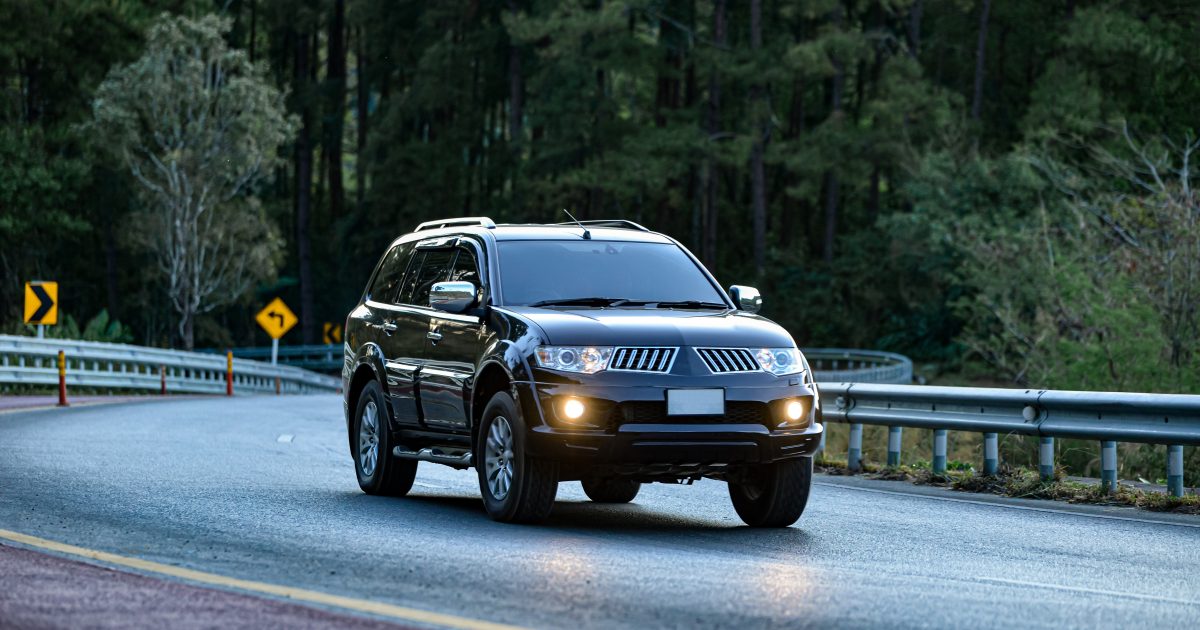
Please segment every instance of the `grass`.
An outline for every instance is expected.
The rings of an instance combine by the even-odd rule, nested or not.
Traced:
[[[959,462],[948,462],[946,473],[934,474],[928,462],[918,461],[912,464],[893,467],[881,467],[863,462],[863,471],[859,473],[849,472],[844,459],[821,457],[814,463],[820,472],[833,475],[849,475],[860,474],[865,478],[895,481],[906,481],[918,485],[929,485],[950,488],[958,491],[980,493],[1020,498],[1060,501],[1077,504],[1128,506],[1150,511],[1200,515],[1200,495],[1188,494],[1182,497],[1174,497],[1162,492],[1148,491],[1119,484],[1115,492],[1107,493],[1100,484],[1081,483],[1067,479],[1062,468],[1056,469],[1054,479],[1042,481],[1038,471],[1022,467],[1002,467],[996,476],[979,475],[970,465]]]

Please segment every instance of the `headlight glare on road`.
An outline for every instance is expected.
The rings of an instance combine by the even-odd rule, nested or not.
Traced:
[[[795,348],[761,348],[756,351],[755,356],[762,369],[778,376],[794,374],[803,372],[803,362],[799,350]]]
[[[605,370],[613,351],[613,347],[577,346],[539,346],[534,356],[537,363],[540,367],[557,370],[590,374]]]

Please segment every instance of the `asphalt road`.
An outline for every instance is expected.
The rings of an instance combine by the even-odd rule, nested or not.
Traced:
[[[483,512],[474,473],[422,463],[412,495],[402,499],[369,497],[358,490],[347,448],[340,399],[334,396],[189,399],[1,414],[0,419],[0,528],[91,549],[217,574],[486,621],[548,628],[747,627],[1196,627],[1200,622],[1200,528],[1154,521],[1145,513],[1121,511],[1126,518],[964,501],[908,493],[904,484],[863,485],[819,476],[806,513],[793,528],[764,531],[742,527],[721,483],[705,480],[691,486],[647,485],[633,505],[605,506],[588,503],[577,483],[563,484],[553,516],[544,526],[494,524]]]

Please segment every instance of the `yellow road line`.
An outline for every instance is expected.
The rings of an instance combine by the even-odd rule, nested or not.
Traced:
[[[264,594],[407,621],[468,630],[512,630],[517,627],[512,626],[349,597],[261,582],[239,579],[76,546],[0,529],[0,538],[31,547],[119,566],[194,582]]]

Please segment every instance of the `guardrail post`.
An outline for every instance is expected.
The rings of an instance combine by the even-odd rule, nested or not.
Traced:
[[[59,382],[59,398],[58,405],[63,407],[68,406],[65,377],[66,375],[66,369],[65,354],[63,350],[59,350],[57,356],[57,362]]]
[[[902,437],[902,427],[892,426],[889,429],[887,466],[892,467],[900,466],[900,461]]]
[[[233,358],[232,351],[228,349],[227,354],[226,387],[226,392],[227,396],[233,396]]]
[[[984,475],[993,476],[998,473],[999,454],[998,451],[998,433],[984,433]]]
[[[1116,491],[1117,483],[1117,442],[1113,441],[1101,441],[1102,450],[1101,459],[1101,485],[1105,492],[1110,494]]]
[[[1184,488],[1183,477],[1183,445],[1168,445],[1168,463],[1167,480],[1168,490],[1171,496],[1178,497],[1182,497]]]
[[[847,462],[849,471],[857,472],[861,470],[863,425],[860,423],[851,423],[850,427],[849,444]]]
[[[943,429],[934,429],[934,441],[932,465],[932,470],[934,474],[940,475],[945,473],[947,462],[947,430]]]
[[[1039,462],[1039,472],[1042,481],[1051,481],[1054,477],[1054,437],[1040,437]]]

